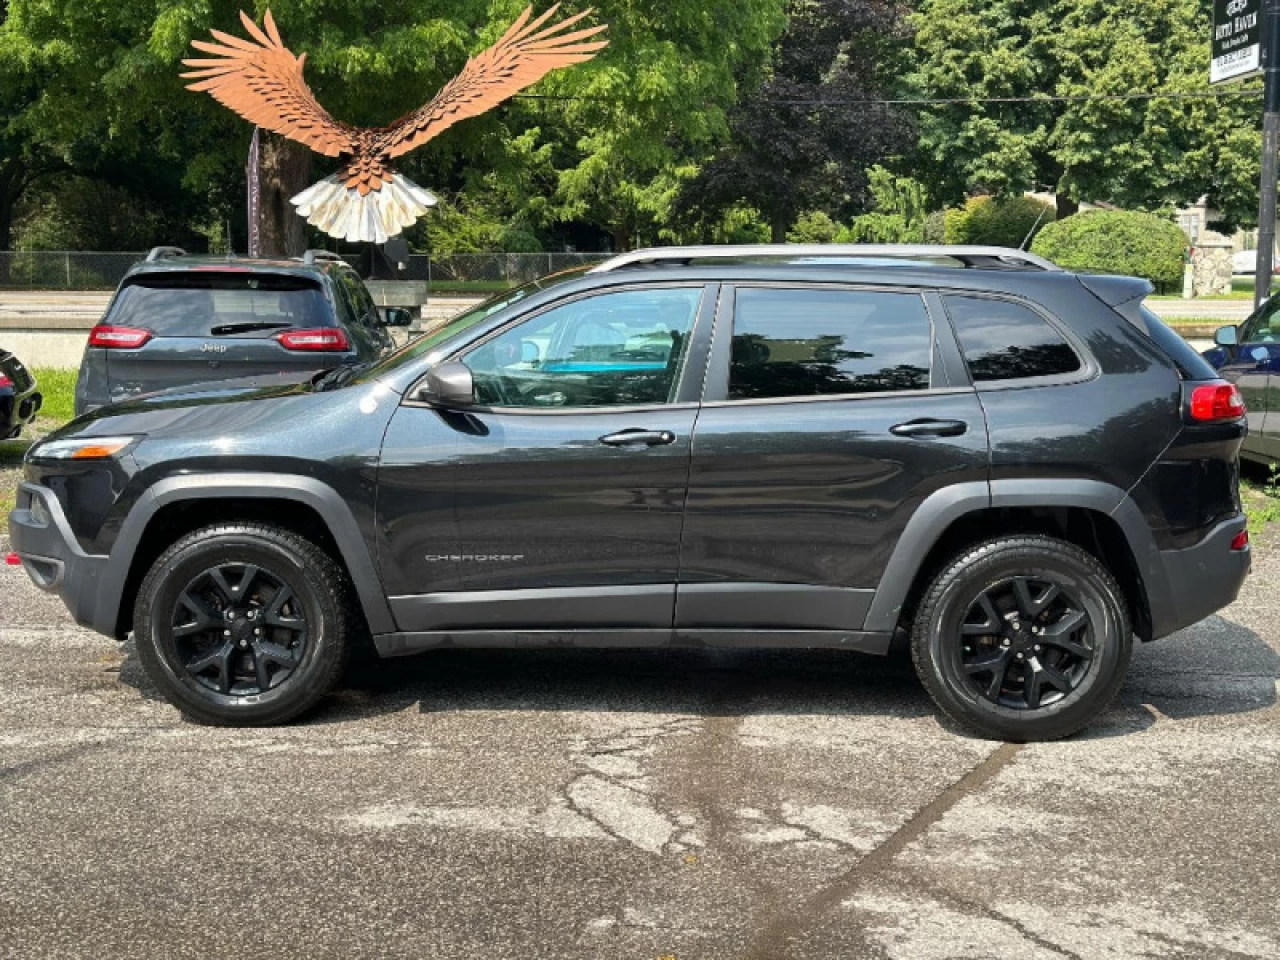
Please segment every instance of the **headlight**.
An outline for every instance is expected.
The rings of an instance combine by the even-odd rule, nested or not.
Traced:
[[[114,458],[139,439],[135,436],[97,436],[93,437],[63,439],[37,443],[28,453],[29,459],[60,460],[100,460]]]

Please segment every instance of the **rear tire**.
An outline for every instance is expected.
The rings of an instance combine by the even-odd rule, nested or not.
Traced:
[[[956,723],[981,736],[1017,742],[1054,740],[1079,731],[1104,711],[1123,683],[1132,651],[1132,632],[1124,596],[1114,579],[1096,558],[1073,544],[1040,534],[997,538],[966,549],[937,574],[919,606],[912,631],[912,656],[919,678],[941,710]]]
[[[156,560],[139,589],[134,616],[136,646],[145,671],[163,695],[191,720],[210,725],[266,726],[288,722],[314,706],[337,682],[347,657],[349,634],[357,619],[346,574],[324,550],[294,532],[265,525],[236,523],[205,528],[182,537]]]

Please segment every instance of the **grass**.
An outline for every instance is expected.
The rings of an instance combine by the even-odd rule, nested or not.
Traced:
[[[1251,535],[1257,536],[1263,533],[1271,523],[1280,522],[1280,466],[1274,465],[1267,467],[1242,458],[1241,466],[1240,494]]]
[[[35,421],[19,438],[0,443],[0,533],[4,530],[8,513],[14,508],[17,486],[21,477],[22,457],[36,440],[63,425],[74,416],[74,392],[78,371],[61,369],[37,368],[32,370],[44,399],[43,406]]]
[[[428,294],[464,293],[469,294],[473,293],[478,294],[500,292],[511,289],[517,284],[501,281],[433,281],[429,283]]]

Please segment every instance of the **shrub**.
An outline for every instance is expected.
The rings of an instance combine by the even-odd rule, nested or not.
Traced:
[[[811,211],[800,215],[791,229],[786,234],[787,241],[791,243],[814,243],[823,244],[833,242],[840,228],[829,215],[821,211]]]
[[[1181,283],[1187,238],[1176,224],[1151,214],[1121,211],[1089,211],[1071,216],[1048,226],[1037,236],[1031,250],[1073,271],[1131,275],[1147,278],[1161,290],[1172,290]]]
[[[1027,238],[1055,219],[1055,213],[1051,206],[1032,197],[1024,196],[994,198],[985,197],[971,197],[961,209],[947,212],[945,224],[946,243],[992,245],[1020,248]]]

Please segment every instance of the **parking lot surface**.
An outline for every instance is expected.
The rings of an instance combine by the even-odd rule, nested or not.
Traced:
[[[1172,958],[1280,956],[1280,707],[1280,619],[1275,598],[1280,549],[1260,549],[1241,600],[1217,617],[1137,652],[1128,683],[1103,721],[1072,741],[1019,747],[969,739],[941,722],[901,656],[886,661],[828,652],[453,651],[359,667],[307,723],[277,730],[221,730],[187,724],[147,685],[132,649],[72,626],[59,602],[35,591],[20,568],[0,568],[0,956],[552,958]]]

